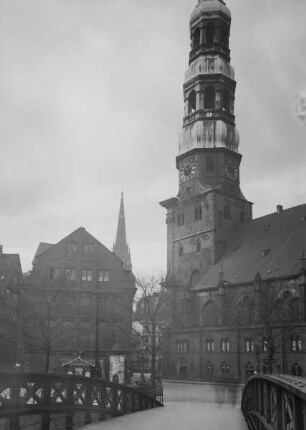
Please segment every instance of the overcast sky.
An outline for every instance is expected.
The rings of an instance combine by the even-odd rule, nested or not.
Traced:
[[[166,235],[165,212],[158,202],[176,195],[178,190],[178,174],[175,168],[175,157],[178,152],[178,137],[182,126],[183,108],[182,84],[188,61],[189,41],[189,17],[198,0],[0,0],[0,161],[0,240],[5,252],[19,252],[24,272],[29,269],[39,241],[55,243],[82,225],[106,246],[111,249],[115,238],[121,189],[124,189],[128,241],[131,249],[133,266],[136,273],[166,271]],[[283,204],[285,208],[306,202],[306,127],[299,122],[295,110],[299,93],[306,88],[306,0],[227,0],[232,13],[231,48],[237,83],[236,100],[236,120],[240,136],[240,151],[243,156],[241,168],[241,188],[246,197],[254,203],[254,216],[260,216],[274,211],[277,204]]]

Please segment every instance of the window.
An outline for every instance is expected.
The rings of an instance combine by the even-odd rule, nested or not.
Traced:
[[[206,41],[207,45],[211,45],[215,42],[214,41],[215,25],[213,23],[209,23],[207,26],[206,31]]]
[[[254,365],[252,363],[248,362],[245,366],[245,372],[247,377],[248,377],[254,374],[255,370]]]
[[[296,362],[294,363],[293,364],[291,368],[291,374],[294,376],[303,376],[303,370],[301,366]]]
[[[229,219],[230,217],[230,210],[229,201],[227,200],[225,200],[224,205],[224,218]]]
[[[195,221],[201,220],[202,218],[202,207],[201,205],[197,205],[195,208]]]
[[[206,340],[206,351],[209,352],[214,352],[214,340],[211,338],[207,339]]]
[[[48,276],[50,280],[58,280],[59,278],[59,270],[58,268],[50,267],[49,270]]]
[[[93,279],[93,270],[83,269],[82,272],[82,281],[89,282],[91,282]]]
[[[77,250],[77,244],[72,242],[70,242],[66,244],[66,251],[69,252],[76,252]]]
[[[184,214],[183,212],[179,212],[178,214],[177,212],[177,226],[183,226],[184,224]]]
[[[227,362],[223,362],[221,365],[221,370],[222,374],[228,374],[230,369],[230,368]]]
[[[301,336],[292,336],[291,339],[291,351],[296,352],[301,352],[302,350],[302,340]]]
[[[230,347],[229,340],[226,338],[222,338],[220,342],[220,350],[223,352],[228,352],[230,351]]]
[[[263,338],[263,352],[268,352],[269,348],[269,344],[267,339],[265,338]]]
[[[214,87],[210,86],[207,86],[204,93],[204,109],[214,109],[215,107],[215,91]]]
[[[218,319],[218,311],[215,304],[211,299],[204,304],[202,312],[203,314],[203,324],[208,325],[213,325],[217,323]]]
[[[188,114],[191,114],[195,112],[196,110],[196,93],[197,92],[193,91],[189,94],[188,101]]]
[[[206,170],[208,171],[212,171],[214,170],[214,166],[213,159],[211,156],[208,156],[206,160]]]
[[[100,271],[99,272],[98,277],[98,281],[101,282],[108,282],[109,280],[109,271],[107,270],[102,270]]]
[[[186,187],[185,193],[187,194],[185,195],[190,195],[191,193],[191,187]]]
[[[201,242],[199,239],[196,243],[196,252],[200,252],[201,250]]]
[[[194,33],[193,40],[193,48],[197,47],[200,43],[200,30],[201,29],[197,28]]]
[[[76,270],[74,269],[66,269],[65,272],[65,279],[67,280],[74,281],[76,278]]]
[[[178,251],[179,257],[183,256],[183,247],[181,243],[179,246],[179,253]]]
[[[230,96],[228,91],[226,89],[223,93],[223,109],[228,112],[230,112]]]
[[[207,374],[211,375],[214,371],[214,367],[211,361],[208,361],[207,366],[206,364],[206,368]]]
[[[249,353],[253,353],[254,351],[254,342],[252,338],[251,337],[249,338],[245,338],[245,352]]]
[[[176,351],[180,353],[187,353],[189,350],[189,341],[185,339],[181,339],[183,340],[176,340]]]
[[[94,245],[92,244],[85,244],[84,243],[83,248],[84,253],[94,252]]]

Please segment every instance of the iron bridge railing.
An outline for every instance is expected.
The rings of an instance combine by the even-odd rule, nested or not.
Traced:
[[[306,379],[287,375],[256,375],[249,379],[243,391],[241,406],[242,412],[250,430],[306,430]]]
[[[61,414],[65,419],[64,425],[60,428],[72,430],[74,426],[74,415],[80,412],[84,414],[84,425],[92,421],[92,414],[98,414],[99,420],[103,420],[106,416],[115,416],[127,414],[161,406],[162,403],[146,393],[130,387],[97,379],[78,377],[69,375],[9,372],[0,372],[0,421],[6,421],[5,428],[12,430],[18,430],[23,428],[27,416],[32,415],[39,416],[41,425],[34,427],[44,430],[52,429],[52,417]]]

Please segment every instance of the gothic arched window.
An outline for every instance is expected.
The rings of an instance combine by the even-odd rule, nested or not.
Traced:
[[[209,171],[213,171],[214,169],[214,165],[213,158],[210,156],[209,155],[206,159],[206,170]]]
[[[217,311],[215,303],[211,300],[210,300],[204,304],[202,314],[203,312],[203,323],[207,325],[213,325],[217,323],[218,318]]]
[[[215,27],[214,23],[210,23],[207,25],[206,32],[206,44],[208,45],[212,45],[214,43]]]
[[[197,28],[194,33],[193,40],[193,48],[196,48],[200,43],[200,30],[201,29]]]
[[[188,101],[188,114],[191,114],[195,112],[196,110],[196,93],[197,92],[193,91],[189,94]]]
[[[204,93],[204,109],[214,109],[215,107],[215,91],[214,87],[210,86],[207,86]]]

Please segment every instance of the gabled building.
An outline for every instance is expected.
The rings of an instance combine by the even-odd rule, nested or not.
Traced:
[[[122,260],[118,257],[82,227],[80,227],[56,244],[40,244],[35,255],[32,272],[24,278],[23,294],[24,304],[24,338],[27,355],[24,364],[25,368],[48,371],[60,369],[61,364],[73,359],[81,354],[84,359],[95,362],[97,369],[102,360],[107,367],[107,359],[115,347],[116,353],[129,354],[131,349],[132,307],[135,290],[134,278],[130,270],[125,270]]]
[[[14,369],[20,359],[21,351],[18,351],[18,316],[20,293],[20,288],[22,281],[22,272],[19,254],[7,254],[3,252],[3,247],[0,245],[0,370],[10,370]]]
[[[229,40],[231,21],[231,12],[222,0],[200,0],[190,18],[191,50],[189,56],[189,66],[185,74],[184,93],[185,111],[176,164],[179,175],[179,190],[178,195],[160,203],[167,211],[167,287],[172,297],[172,320],[167,339],[172,351],[167,354],[165,369],[166,375],[184,378],[219,379],[243,379],[256,371],[283,371],[300,374],[306,372],[305,361],[306,352],[305,283],[305,258],[300,259],[306,247],[306,204],[285,210],[279,205],[276,212],[258,219],[252,219],[252,203],[245,198],[241,190],[239,169],[242,156],[239,152],[239,135],[235,126],[234,104],[236,84],[234,70],[230,62]]]

